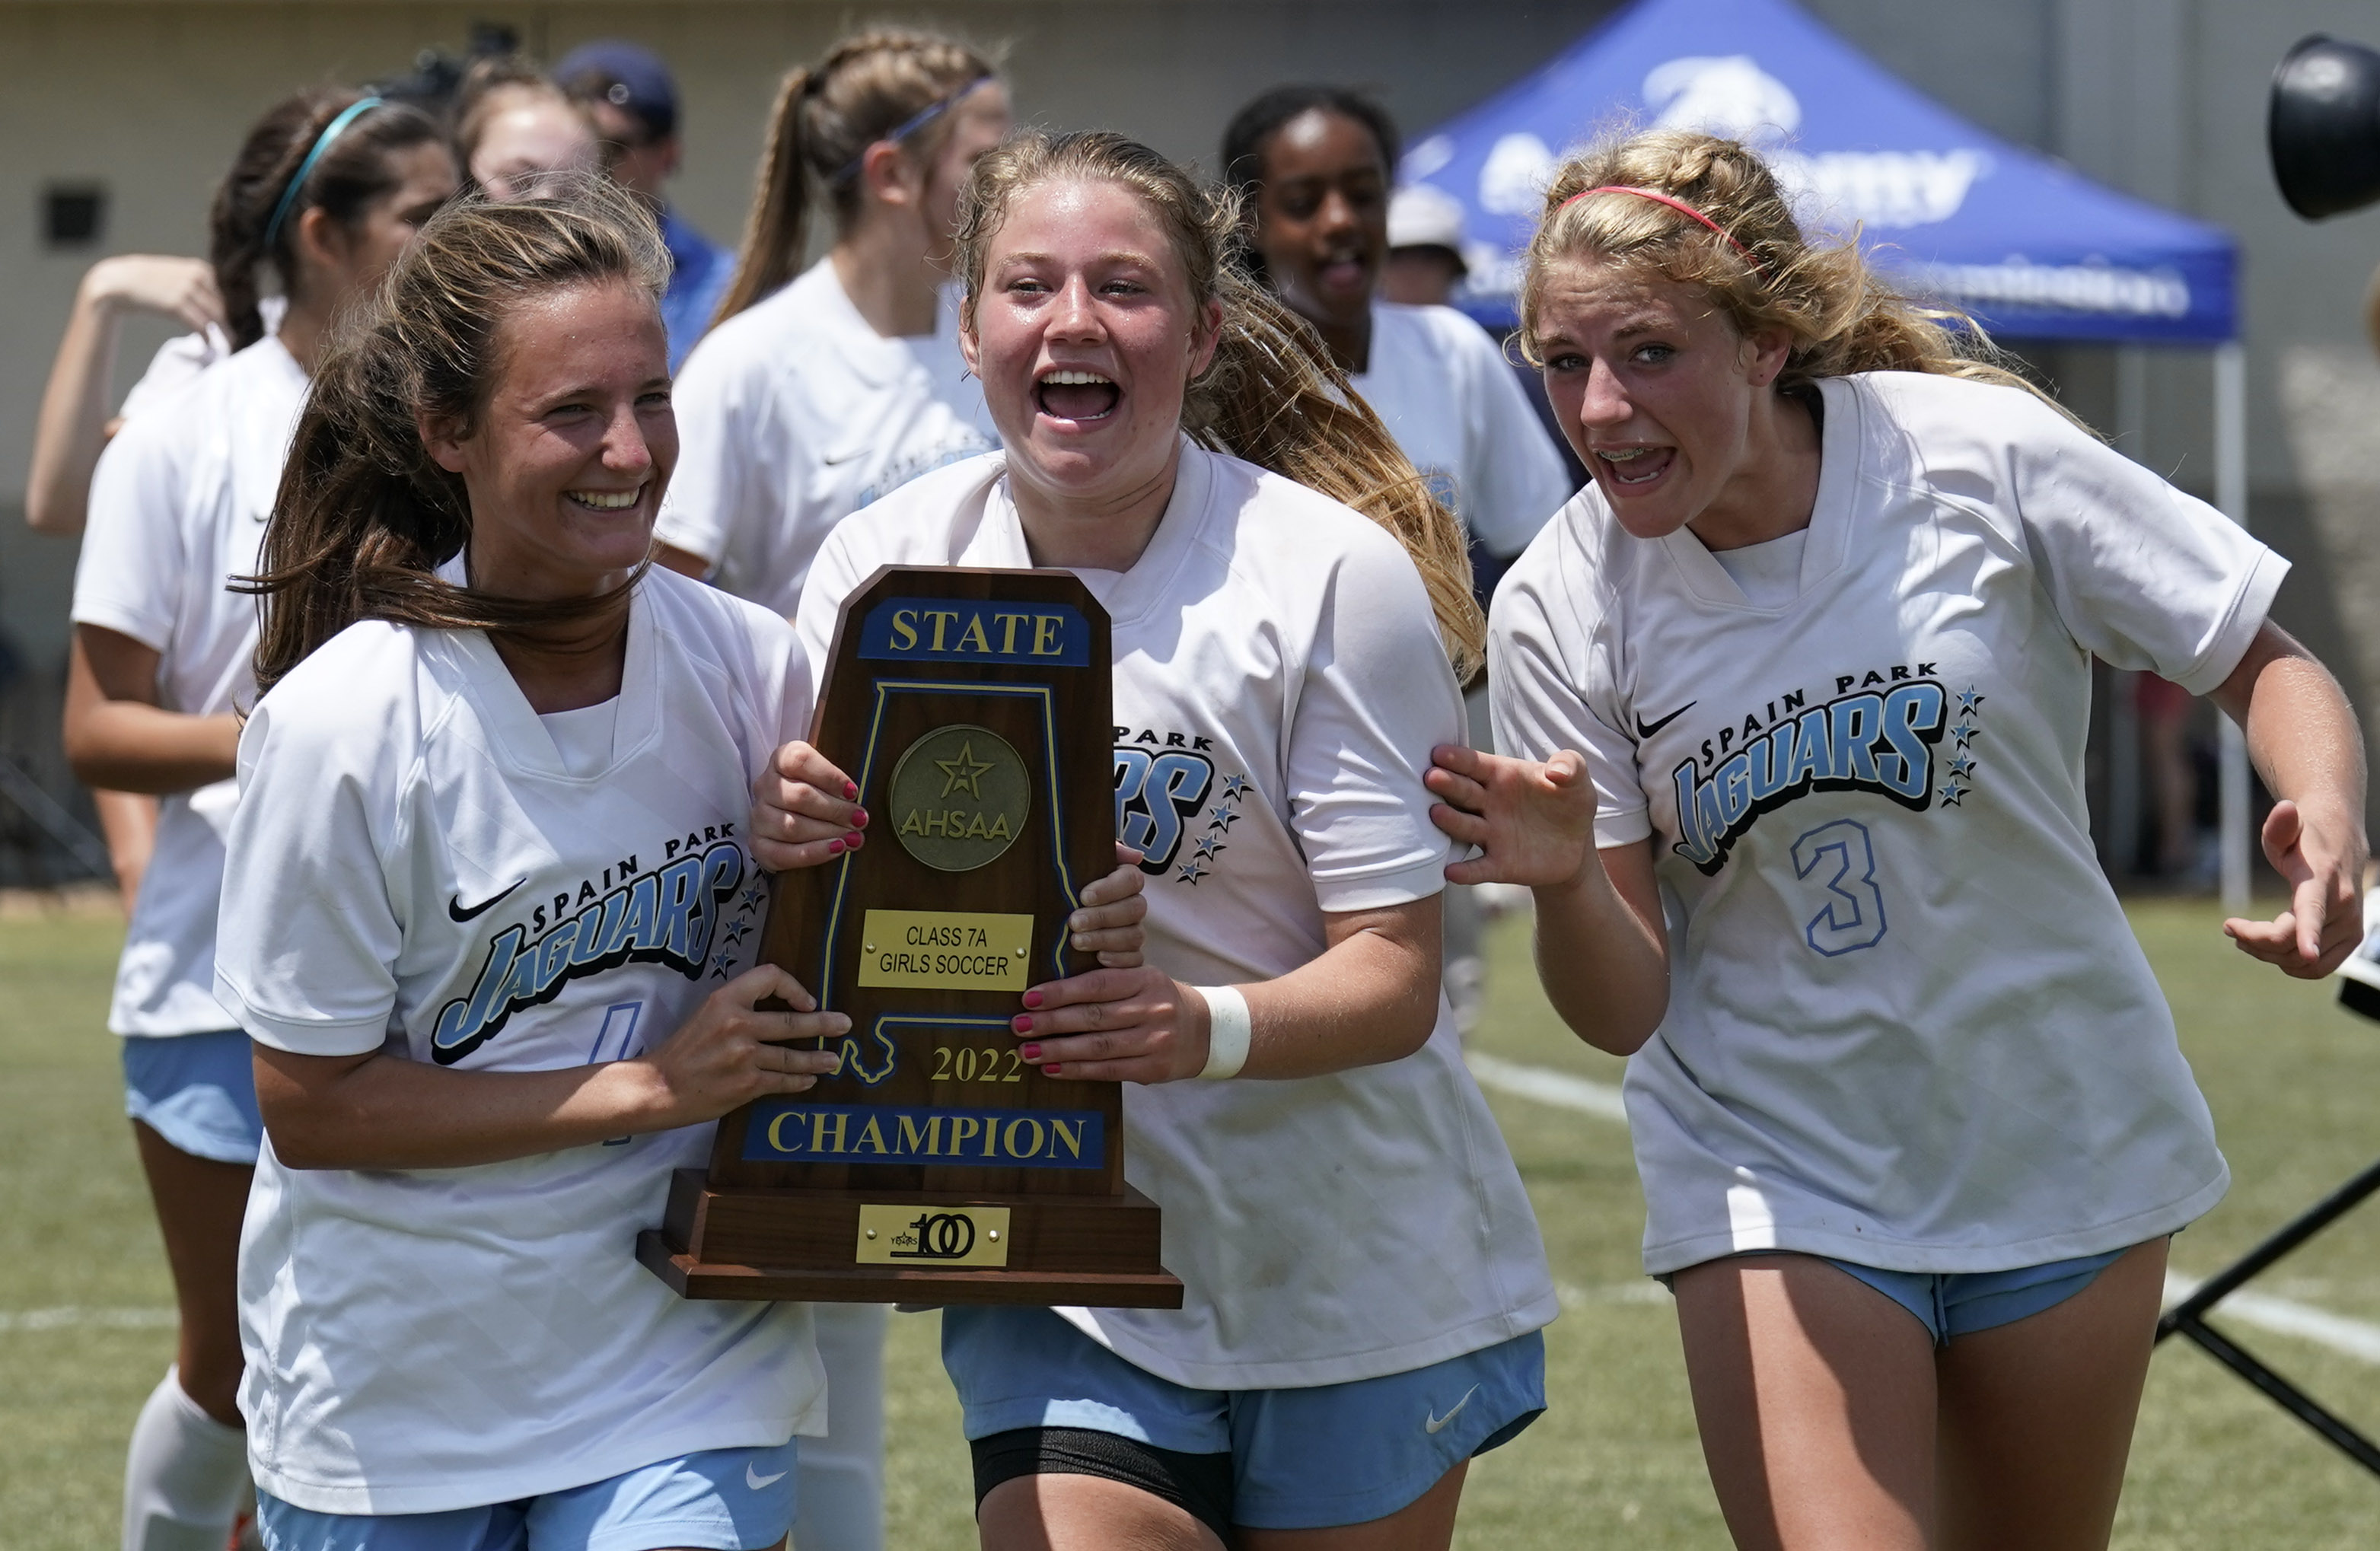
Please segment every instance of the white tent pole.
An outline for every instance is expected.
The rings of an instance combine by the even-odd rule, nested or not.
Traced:
[[[2107,857],[2110,873],[2121,877],[2136,871],[2142,832],[2143,780],[2135,673],[2111,669],[2107,676]],[[2121,344],[2114,349],[2114,428],[2116,448],[2137,462],[2146,464],[2147,350],[2139,344]]]
[[[2245,360],[2243,345],[2235,340],[2218,345],[2213,357],[2216,505],[2243,528],[2249,527]],[[2242,729],[2227,715],[2218,716],[2220,737],[2219,785],[2221,901],[2225,909],[2237,912],[2247,910],[2250,897],[2250,860],[2249,767]]]

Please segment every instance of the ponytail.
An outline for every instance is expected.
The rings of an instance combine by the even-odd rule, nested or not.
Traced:
[[[209,258],[225,305],[232,346],[241,349],[263,337],[260,272],[268,262],[275,269],[284,295],[296,291],[294,232],[306,209],[320,207],[343,224],[354,224],[370,202],[397,188],[400,180],[389,168],[393,151],[442,139],[436,125],[415,107],[384,102],[364,111],[325,141],[334,123],[365,99],[349,89],[319,89],[296,94],[273,106],[253,125],[212,201]]]
[[[747,309],[790,280],[807,245],[808,187],[801,128],[801,108],[809,96],[814,77],[808,67],[797,67],[783,78],[771,113],[768,134],[733,278],[717,309],[713,325]]]
[[[542,600],[510,599],[452,585],[435,573],[468,545],[473,521],[464,480],[431,459],[418,428],[424,418],[476,426],[496,384],[496,337],[505,319],[525,304],[563,287],[616,283],[632,285],[660,303],[669,259],[650,210],[604,178],[572,177],[556,194],[501,205],[471,197],[433,216],[392,270],[370,306],[342,331],[312,381],[261,548],[259,574],[234,586],[262,600],[254,677],[264,693],[323,643],[360,619],[379,619],[426,629],[473,630],[594,640],[616,619],[638,578],[599,597]]]
[[[812,179],[833,202],[839,227],[859,213],[857,160],[877,141],[894,138],[922,156],[931,156],[949,131],[948,122],[914,122],[938,106],[947,106],[994,71],[990,62],[971,49],[932,33],[881,29],[839,42],[817,65],[797,67],[783,79],[773,105],[733,280],[719,304],[714,324],[743,311],[792,279],[806,255]]]
[[[1195,308],[1218,303],[1223,319],[1213,361],[1187,388],[1183,428],[1201,445],[1253,463],[1364,514],[1395,538],[1412,559],[1427,591],[1444,646],[1459,681],[1469,682],[1484,662],[1486,623],[1476,603],[1463,529],[1339,368],[1313,328],[1243,272],[1241,202],[1233,190],[1201,188],[1188,173],[1147,147],[1110,132],[1053,137],[1032,131],[981,158],[961,200],[958,239],[966,328],[972,329],[991,241],[1014,198],[1034,186],[1068,179],[1113,183],[1132,192],[1159,218],[1182,265]]]

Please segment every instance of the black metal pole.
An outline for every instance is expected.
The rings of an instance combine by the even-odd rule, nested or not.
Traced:
[[[2380,1160],[2375,1162],[2274,1234],[2242,1258],[2203,1284],[2188,1298],[2166,1314],[2160,1323],[2157,1338],[2160,1341],[2184,1323],[2196,1320],[2221,1300],[2380,1189]]]
[[[2160,1329],[2160,1336],[2177,1332],[2196,1342],[2266,1396],[2370,1472],[2380,1476],[2380,1448],[2224,1336],[2194,1318]]]

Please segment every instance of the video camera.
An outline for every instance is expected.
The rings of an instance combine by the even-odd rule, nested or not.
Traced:
[[[2276,69],[2270,98],[2267,139],[2275,177],[2285,201],[2301,216],[2313,221],[2355,211],[2380,200],[2380,50],[2316,33],[2297,42]]]

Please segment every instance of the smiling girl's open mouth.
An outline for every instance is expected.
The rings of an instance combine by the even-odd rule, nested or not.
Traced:
[[[1611,488],[1622,491],[1653,484],[1673,466],[1677,451],[1670,447],[1621,447],[1593,450],[1598,472]]]
[[[1053,418],[1081,423],[1103,419],[1119,406],[1121,394],[1115,382],[1102,374],[1079,369],[1054,369],[1042,372],[1036,382],[1035,395],[1038,411]]]
[[[565,492],[566,499],[586,509],[602,512],[616,512],[633,507],[640,501],[644,487],[640,485],[626,491],[573,490]]]

